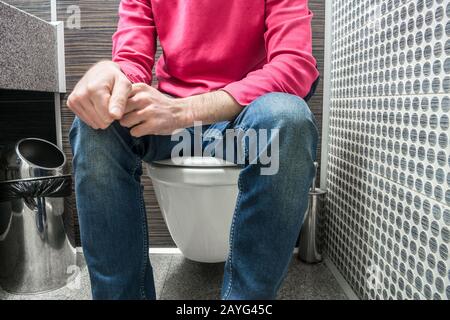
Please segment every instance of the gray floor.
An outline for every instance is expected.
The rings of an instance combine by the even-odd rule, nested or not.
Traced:
[[[151,259],[154,270],[156,291],[158,299],[170,300],[187,299],[203,299],[207,300],[219,298],[221,284],[223,273],[223,264],[203,264],[190,261],[177,254],[168,255],[164,254],[152,254]],[[330,271],[325,264],[307,265],[293,259],[286,279],[279,293],[279,299],[286,300],[343,300],[347,298]],[[82,300],[91,298],[88,272],[80,255],[79,262],[81,272],[77,278],[67,286],[61,289],[42,294],[30,295],[12,295],[0,290],[0,300],[9,300],[28,299],[39,300],[44,299],[55,300],[65,300],[69,299]]]

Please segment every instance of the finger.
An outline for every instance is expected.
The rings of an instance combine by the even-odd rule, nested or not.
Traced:
[[[99,92],[99,93],[91,95],[90,97],[90,101],[94,107],[95,111],[102,123],[108,126],[114,121],[114,119],[109,113],[108,108],[110,97],[110,95],[106,92]]]
[[[148,123],[146,122],[144,122],[134,127],[130,130],[130,134],[133,136],[138,138],[149,134],[148,128],[147,127]]]
[[[113,119],[120,120],[123,116],[128,98],[131,91],[131,83],[124,77],[117,77],[114,85],[109,103],[109,112]]]
[[[77,110],[73,112],[85,123],[92,128],[97,130],[99,128],[95,123],[90,120],[88,115],[81,104],[77,103],[74,103],[73,107]]]
[[[81,104],[87,119],[92,125],[93,128],[98,129],[102,129],[106,128],[105,124],[103,122],[100,117],[97,113],[94,106],[91,102],[89,98],[84,98],[80,100]]]
[[[105,129],[109,127],[113,121],[112,119],[111,121],[104,119],[104,116],[100,114],[93,104],[92,105],[91,110],[93,110],[95,114],[94,116],[95,121],[99,127],[99,129]]]
[[[146,119],[143,119],[143,115],[141,113],[137,112],[129,112],[131,113],[127,113],[120,121],[120,124],[124,127],[130,128],[139,124],[143,122]]]
[[[82,107],[81,109],[81,105],[79,102],[80,97],[72,92],[68,97],[66,103],[67,107],[76,115],[78,115],[81,113]]]
[[[69,96],[66,103],[69,109],[73,112],[85,123],[89,126],[97,130],[97,126],[91,121],[90,120],[86,112],[83,107],[81,95],[80,95],[76,93],[72,92]]]
[[[130,93],[130,97],[134,96],[135,95],[140,92],[144,91],[145,90],[149,88],[147,87],[151,87],[150,86],[144,83],[134,83],[133,85],[132,83],[132,88]]]
[[[145,108],[147,106],[146,103],[145,99],[143,99],[143,95],[139,94],[137,94],[128,99],[124,113],[126,114],[131,112]]]

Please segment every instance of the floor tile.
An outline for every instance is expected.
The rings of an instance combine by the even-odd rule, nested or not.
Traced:
[[[345,294],[329,269],[324,263],[309,265],[301,262],[295,258],[293,258],[287,275],[278,295],[278,299],[283,300],[340,300],[347,299]]]
[[[162,290],[164,286],[165,281],[169,272],[170,267],[173,256],[166,254],[157,254],[153,255],[150,255],[150,260],[152,265],[154,277],[156,294],[158,300],[161,296]]]
[[[206,264],[194,262],[184,258],[182,255],[174,255],[172,261],[166,280],[162,294],[161,299],[179,300],[183,299],[192,300],[204,300],[219,299],[222,282],[224,263],[212,264]]]

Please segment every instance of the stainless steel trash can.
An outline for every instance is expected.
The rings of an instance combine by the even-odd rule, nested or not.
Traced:
[[[322,261],[324,231],[326,215],[326,198],[327,192],[316,187],[316,179],[314,179],[309,194],[309,201],[303,224],[300,232],[299,241],[299,251],[298,255],[299,259],[307,263],[318,263]],[[318,164],[315,162],[316,174],[318,170]]]
[[[71,192],[71,176],[65,173],[66,158],[63,152],[55,145],[42,139],[30,138],[22,140],[3,151],[0,157],[0,286],[5,290],[12,293],[37,293],[59,288],[67,284],[67,280],[71,276],[70,266],[76,265],[76,256],[74,248],[69,243],[63,223],[64,203],[64,197],[69,196]]]

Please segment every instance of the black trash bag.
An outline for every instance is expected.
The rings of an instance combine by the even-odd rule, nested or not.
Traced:
[[[72,182],[71,175],[65,175],[61,176],[44,178],[0,182],[0,203],[3,202],[19,199],[29,199],[39,197],[66,197],[71,195],[72,189]]]

